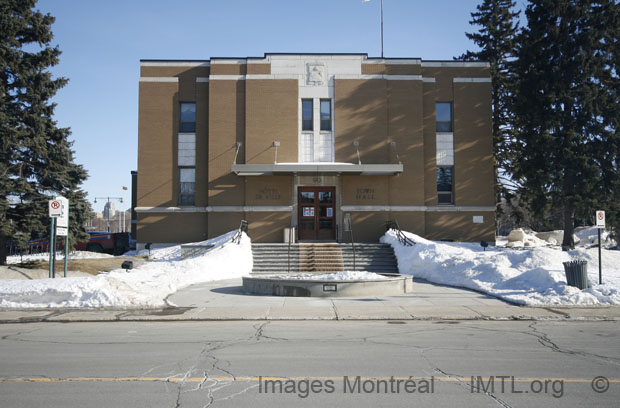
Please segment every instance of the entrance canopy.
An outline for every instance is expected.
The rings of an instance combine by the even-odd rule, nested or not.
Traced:
[[[308,173],[309,174],[325,173],[336,174],[348,174],[366,176],[389,175],[395,175],[403,172],[403,164],[361,164],[339,163],[278,163],[276,164],[232,164],[232,171],[239,176],[262,176],[275,175],[298,174]]]

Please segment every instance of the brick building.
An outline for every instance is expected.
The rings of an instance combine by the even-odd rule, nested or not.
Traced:
[[[494,187],[489,64],[476,62],[428,61],[417,59],[368,58],[365,54],[267,54],[254,58],[213,58],[199,61],[142,60],[140,65],[137,215],[137,240],[139,244],[200,241],[235,229],[243,218],[249,221],[249,234],[255,242],[283,242],[283,228],[295,227],[298,240],[348,241],[342,226],[345,214],[350,214],[356,241],[376,241],[384,233],[386,220],[397,220],[401,228],[431,239],[494,241]]]

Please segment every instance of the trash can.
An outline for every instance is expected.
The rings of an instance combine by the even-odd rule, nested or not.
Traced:
[[[568,286],[569,285],[581,289],[585,289],[591,287],[588,280],[587,269],[587,260],[573,260],[575,261],[563,262]]]

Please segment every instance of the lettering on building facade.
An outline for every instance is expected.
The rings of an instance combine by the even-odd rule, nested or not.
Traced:
[[[375,189],[373,188],[357,188],[356,191],[356,199],[359,200],[375,200]]]
[[[266,187],[257,192],[254,199],[259,200],[279,200],[281,196],[280,192],[278,188],[274,188]]]

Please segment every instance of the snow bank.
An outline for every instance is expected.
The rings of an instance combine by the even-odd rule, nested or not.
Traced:
[[[8,256],[7,259],[7,264],[17,264],[23,262],[36,261],[34,260],[45,261],[49,261],[49,252],[44,253],[24,255],[22,257],[18,255]],[[109,254],[103,253],[98,253],[86,251],[74,251],[69,253],[68,260],[77,259],[90,259],[109,258],[113,258],[114,256]],[[64,259],[64,252],[58,252],[56,255],[56,261]]]
[[[575,229],[575,235],[579,238],[581,246],[598,245],[598,232],[599,228],[595,227],[579,227]],[[615,241],[611,239],[609,232],[603,229],[601,232],[601,241],[603,242],[603,246],[612,247],[616,245]]]
[[[400,272],[422,278],[435,283],[472,289],[483,292],[514,303],[525,305],[620,305],[620,251],[603,250],[603,285],[598,285],[598,257],[596,248],[587,249],[579,248],[574,251],[564,252],[556,248],[542,247],[523,250],[515,250],[508,248],[489,247],[486,252],[468,243],[441,243],[426,240],[414,234],[404,232],[417,244],[411,247],[402,246],[393,231],[389,231],[380,240],[393,245],[397,258]],[[575,259],[587,259],[589,278],[593,288],[581,290],[567,285],[562,262]]]
[[[327,280],[332,281],[337,280],[341,280],[345,281],[350,280],[378,280],[387,279],[387,277],[375,273],[363,271],[345,271],[343,272],[338,272],[326,274],[308,274],[296,275],[285,278],[289,279],[312,280]]]
[[[91,277],[80,278],[46,279],[27,281],[0,280],[0,307],[11,308],[40,308],[63,307],[71,308],[84,307],[90,308],[103,307],[160,307],[165,305],[165,298],[183,287],[196,283],[237,277],[249,274],[252,268],[251,242],[248,236],[244,234],[239,245],[229,241],[234,232],[203,242],[207,244],[216,244],[215,248],[206,254],[185,260],[180,260],[180,245],[157,252],[158,260],[146,263],[128,273],[121,269]]]
[[[563,239],[564,230],[558,230],[542,232],[537,232],[526,229],[519,228],[511,231],[507,237],[497,237],[496,242],[497,245],[512,248],[551,246],[561,246]],[[577,227],[573,236],[576,247],[586,247],[598,244],[598,228],[591,226],[589,227]],[[608,231],[602,230],[601,235],[604,247],[611,248],[617,246],[616,242],[612,240]]]

